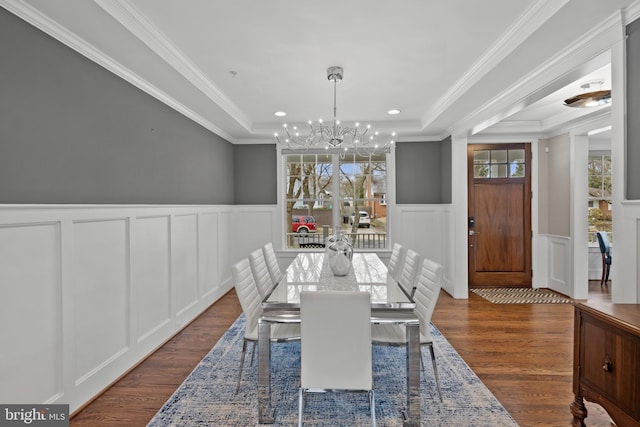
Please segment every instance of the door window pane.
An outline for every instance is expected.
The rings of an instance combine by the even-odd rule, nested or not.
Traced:
[[[505,164],[492,164],[491,167],[491,178],[505,178],[508,176],[507,173],[507,165]]]
[[[490,160],[490,151],[488,150],[480,150],[474,152],[474,164],[488,164]]]
[[[479,150],[474,152],[474,178],[521,178],[525,176],[525,153],[524,149],[502,149],[498,150]]]
[[[507,163],[507,150],[491,150],[491,162],[492,164],[501,163]]]

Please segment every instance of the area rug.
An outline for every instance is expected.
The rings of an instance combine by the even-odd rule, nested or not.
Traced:
[[[244,427],[258,425],[256,384],[257,360],[245,369],[239,393],[234,395],[243,337],[244,317],[240,316],[231,327],[151,420],[147,426],[240,426]],[[428,353],[425,349],[426,373],[421,379],[421,394],[422,426],[518,426],[514,420],[437,329],[433,327],[433,337],[443,397],[443,403],[439,400]],[[402,410],[406,401],[405,349],[401,347],[374,346],[373,363],[377,422],[378,426],[402,426]],[[272,403],[277,408],[275,426],[297,426],[300,359],[300,343],[273,343],[272,350]],[[364,394],[325,393],[308,395],[304,416],[304,426],[371,426],[368,400]]]
[[[469,290],[494,304],[556,304],[571,303],[572,300],[549,289],[535,288],[475,288]]]

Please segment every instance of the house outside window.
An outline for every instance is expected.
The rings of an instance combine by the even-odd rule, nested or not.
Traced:
[[[385,153],[380,154],[284,152],[285,193],[284,197],[285,247],[292,248],[318,247],[324,243],[327,237],[339,230],[350,238],[355,248],[378,249],[387,247],[387,208],[386,204],[387,180],[387,157]],[[317,231],[308,233],[293,232],[292,219],[299,216],[312,216],[317,224]],[[337,225],[333,222],[337,216]]]
[[[606,231],[611,238],[612,224],[612,212],[611,208],[612,186],[612,170],[611,157],[610,153],[606,153],[590,152],[588,162],[588,196],[589,204],[588,213],[589,235],[589,242],[593,244],[597,244],[597,240],[594,234],[598,231]]]

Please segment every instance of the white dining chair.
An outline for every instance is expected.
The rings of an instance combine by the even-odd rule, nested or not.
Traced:
[[[407,250],[404,246],[398,243],[394,243],[388,264],[388,271],[391,278],[397,282],[399,281],[400,275],[401,270]]]
[[[269,271],[266,262],[263,251],[261,248],[254,251],[249,254],[249,260],[256,284],[257,284],[260,295],[263,298],[270,292],[274,285]]]
[[[398,282],[403,289],[412,297],[415,291],[417,277],[421,269],[422,259],[419,253],[412,249],[408,249],[403,261]]]
[[[262,313],[261,297],[248,259],[244,259],[232,266],[232,277],[236,293],[245,316],[245,329],[240,364],[235,393],[239,390],[247,347],[247,343],[252,343],[252,362],[258,338],[258,322]],[[295,323],[289,323],[285,324],[274,324],[271,328],[271,341],[291,341],[300,339],[300,325]]]
[[[413,298],[416,304],[415,313],[420,321],[420,348],[427,346],[430,351],[436,384],[440,401],[442,401],[442,396],[432,339],[430,326],[433,313],[440,294],[442,279],[444,270],[442,265],[434,261],[425,258],[422,262],[422,267],[417,279],[416,291]],[[406,334],[406,329],[404,325],[396,324],[374,324],[372,327],[372,341],[374,344],[389,345],[406,345],[407,341]],[[423,372],[426,375],[423,358],[421,353],[421,363]]]
[[[302,426],[305,397],[306,392],[322,392],[334,390],[368,392],[372,424],[376,426],[375,413],[375,401],[373,387],[371,327],[370,321],[371,315],[370,294],[366,292],[334,291],[301,291],[300,296],[301,336],[301,384],[299,392],[299,426]]]
[[[273,282],[275,284],[279,283],[283,276],[279,266],[278,260],[275,251],[271,242],[265,244],[262,248],[266,263]]]

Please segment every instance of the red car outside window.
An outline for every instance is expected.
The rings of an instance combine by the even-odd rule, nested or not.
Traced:
[[[315,232],[317,229],[317,225],[314,217],[310,216],[292,216],[292,232],[304,234],[306,233]]]

